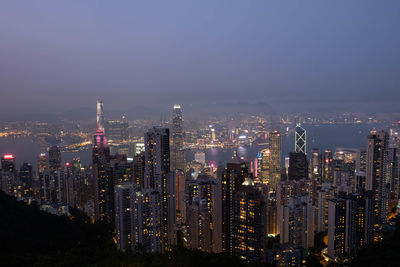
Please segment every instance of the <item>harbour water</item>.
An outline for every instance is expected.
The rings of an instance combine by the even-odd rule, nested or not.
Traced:
[[[382,125],[364,124],[337,124],[333,125],[322,125],[318,126],[312,125],[306,125],[302,126],[307,130],[307,149],[308,154],[312,148],[318,148],[322,151],[326,149],[333,149],[337,147],[358,148],[366,146],[366,137],[371,130],[375,129],[379,130],[384,129]],[[0,138],[0,155],[11,153],[15,155],[17,166],[19,166],[24,162],[30,162],[36,169],[36,161],[39,154],[45,152],[45,148],[36,143],[32,137],[22,137],[18,138],[9,137],[5,138]],[[239,156],[249,159],[254,159],[257,155],[258,151],[263,150],[264,146],[252,145],[254,146],[244,146],[233,149],[225,149],[215,148],[205,150],[206,158],[207,162],[214,161],[217,165],[220,161],[223,165],[232,158],[235,150]],[[62,160],[65,162],[70,161],[75,157],[79,157],[84,165],[89,165],[91,160],[91,149],[74,152],[62,152]],[[286,135],[282,135],[282,159],[292,151],[294,151],[294,133],[290,133]],[[187,151],[187,161],[193,160],[194,156],[194,151]]]

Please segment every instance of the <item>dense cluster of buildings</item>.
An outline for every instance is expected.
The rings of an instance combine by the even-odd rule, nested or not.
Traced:
[[[182,113],[181,107],[175,104],[170,127],[152,127],[145,132],[143,146],[135,150],[133,157],[118,153],[110,153],[109,141],[127,138],[128,124],[124,121],[104,121],[103,105],[100,100],[97,104],[97,129],[93,138],[92,165],[83,168],[79,159],[62,164],[60,148],[56,146],[50,147],[47,152],[39,155],[36,172],[29,163],[25,163],[17,170],[14,155],[3,155],[1,159],[1,189],[8,194],[28,202],[36,201],[42,209],[58,214],[68,214],[68,206],[80,208],[94,221],[102,221],[114,227],[117,246],[121,251],[148,252],[164,252],[170,250],[179,243],[190,249],[198,249],[206,252],[225,253],[239,257],[247,262],[268,262],[283,266],[305,266],[309,247],[313,248],[316,233],[326,233],[328,242],[324,257],[336,262],[345,262],[365,245],[379,240],[392,210],[396,207],[399,197],[398,139],[393,134],[383,131],[373,132],[366,138],[366,149],[350,149],[338,148],[334,151],[313,149],[308,156],[306,131],[299,123],[296,127],[294,151],[282,161],[281,134],[277,131],[269,131],[266,146],[255,159],[245,159],[234,155],[227,164],[217,166],[206,164],[204,151],[197,151],[193,161],[186,162]],[[265,129],[260,129],[263,137]]]

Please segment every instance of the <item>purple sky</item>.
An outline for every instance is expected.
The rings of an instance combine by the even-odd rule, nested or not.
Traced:
[[[84,107],[94,108],[96,99],[103,99],[109,109],[129,109],[139,106],[166,108],[176,103],[196,107],[243,102],[253,103],[263,102],[278,110],[289,108],[293,110],[319,110],[340,108],[400,111],[400,0],[372,1],[367,0],[307,1],[237,1],[233,0],[167,1],[70,0],[66,1],[42,0],[1,0],[0,8],[0,119],[12,114],[62,112]]]

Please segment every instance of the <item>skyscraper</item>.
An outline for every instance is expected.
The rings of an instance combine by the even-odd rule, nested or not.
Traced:
[[[181,106],[179,105],[174,105],[173,109],[172,124],[172,136],[171,159],[171,170],[175,171],[176,170],[184,170],[185,160],[184,156],[183,143],[183,123]]]
[[[299,122],[296,126],[295,131],[295,152],[298,153],[302,153],[306,154],[306,131],[305,129],[301,127],[300,123]]]
[[[103,101],[99,100],[97,102],[97,124],[98,128],[104,131],[104,126],[105,120],[104,122],[103,105]]]
[[[162,251],[169,250],[176,241],[176,235],[175,231],[176,224],[175,191],[175,186],[174,173],[170,172],[170,157],[169,134],[169,128],[154,127],[145,132],[145,176],[144,185],[145,189],[153,190],[159,194],[161,199],[161,206],[159,215],[161,224],[159,229],[160,235],[159,241],[161,245],[156,247],[161,247]]]
[[[308,169],[307,158],[306,154],[305,154],[301,152],[297,153],[298,152],[290,152],[289,155],[289,164],[288,179],[290,180],[294,180],[307,179],[308,177]]]
[[[374,211],[375,217],[375,228],[378,229],[382,227],[386,223],[388,199],[388,194],[386,186],[387,160],[388,138],[388,134],[383,131],[367,136],[367,152],[366,175],[366,189],[374,192],[375,206]]]
[[[28,163],[23,163],[21,167],[19,172],[20,190],[19,195],[23,197],[28,198],[33,196],[33,172],[32,165]]]
[[[274,131],[269,134],[269,140],[271,156],[270,167],[271,172],[270,179],[270,185],[275,189],[277,184],[280,180],[281,176],[281,135],[278,131]]]
[[[232,205],[232,255],[237,256],[246,261],[251,262],[264,262],[266,258],[266,250],[265,246],[266,232],[266,217],[267,197],[260,188],[257,188],[251,178],[246,178],[246,179],[237,191],[234,193]]]
[[[63,186],[63,179],[61,169],[61,152],[59,147],[57,146],[53,146],[49,148],[48,153],[49,164],[50,186],[50,197],[51,201],[56,202],[61,202],[64,187]]]
[[[108,223],[114,223],[113,209],[114,211],[113,202],[114,193],[113,190],[113,180],[111,168],[110,163],[110,151],[107,145],[107,141],[105,136],[104,131],[99,128],[96,132],[94,136],[92,158],[92,165],[94,185],[95,203],[95,220],[99,220],[104,221]]]

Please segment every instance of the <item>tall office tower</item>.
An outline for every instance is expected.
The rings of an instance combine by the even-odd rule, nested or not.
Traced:
[[[322,158],[319,149],[315,149],[315,148],[311,150],[311,153],[309,165],[310,165],[309,170],[309,178],[315,181],[320,182],[321,182],[322,170]]]
[[[246,179],[238,190],[233,194],[232,211],[232,255],[237,256],[246,261],[251,262],[265,262],[266,258],[265,237],[266,239],[266,209],[267,205],[266,200],[266,195],[264,195],[262,190],[258,190],[251,178],[246,178]]]
[[[298,123],[296,126],[295,131],[295,152],[297,153],[301,153],[306,154],[306,131],[305,129],[301,127],[302,126]]]
[[[308,177],[308,170],[307,157],[305,153],[290,152],[289,155],[289,164],[288,179],[290,180],[294,180],[307,179]]]
[[[322,182],[326,182],[333,183],[333,155],[331,150],[325,150],[324,154],[322,174]]]
[[[96,132],[94,136],[92,156],[93,186],[94,197],[95,201],[94,200],[95,221],[99,220],[103,221],[107,223],[113,223],[113,209],[114,211],[113,202],[114,193],[113,190],[113,183],[112,170],[110,164],[110,151],[107,145],[107,141],[105,136],[104,131],[99,128]]]
[[[270,183],[269,183],[273,189],[277,189],[276,188],[277,183],[281,180],[281,135],[278,131],[274,131],[269,134],[269,139],[271,156],[270,171],[271,169]]]
[[[117,244],[117,248],[122,251],[130,250],[135,248],[138,236],[135,230],[139,227],[133,224],[134,220],[133,216],[138,215],[134,213],[136,212],[133,204],[135,200],[135,186],[138,186],[128,182],[118,185],[116,185],[114,189],[115,211],[115,228]]]
[[[232,255],[232,205],[233,197],[235,193],[240,187],[249,173],[245,162],[239,158],[240,157],[235,156],[228,162],[225,170],[221,173],[222,195],[222,220],[223,250],[227,253]]]
[[[278,231],[277,226],[277,219],[278,215],[277,210],[278,212],[277,205],[277,200],[276,195],[270,194],[268,194],[267,211],[267,234],[270,235],[277,235]]]
[[[97,103],[97,124],[98,128],[102,130],[104,133],[105,127],[104,129],[105,125],[103,110],[103,102],[100,100],[98,100]]]
[[[310,200],[309,195],[305,195],[300,197],[296,196],[289,199],[289,203],[282,207],[282,220],[278,219],[278,223],[282,224],[281,228],[280,239],[280,244],[287,244],[294,248],[302,248],[307,249],[314,246],[314,227],[315,209]]]
[[[176,219],[175,196],[175,180],[174,173],[170,173],[170,157],[169,134],[169,128],[154,127],[145,134],[145,174],[144,187],[155,191],[159,193],[162,201],[161,203],[160,216],[161,220],[160,239],[161,245],[156,247],[161,247],[162,251],[168,250],[176,243]]]
[[[270,149],[263,149],[261,152],[261,160],[258,167],[259,169],[258,177],[262,182],[262,183],[267,185],[268,184],[270,183],[271,173],[271,153]]]
[[[366,189],[374,192],[375,204],[374,215],[375,213],[375,228],[378,229],[382,227],[386,223],[387,211],[387,207],[388,195],[386,187],[387,159],[388,136],[386,132],[381,131],[376,134],[370,135],[367,138],[367,155],[366,178]]]
[[[27,198],[33,197],[33,172],[32,165],[28,163],[23,163],[21,167],[19,172],[20,192],[20,196]]]
[[[180,170],[184,170],[185,164],[185,152],[183,149],[183,123],[181,105],[174,105],[173,109],[172,124],[172,135],[171,158],[171,170],[174,171],[178,169]]]
[[[14,155],[9,154],[5,155],[1,158],[1,176],[0,174],[1,180],[1,187],[4,192],[11,196],[16,196],[16,174],[15,159]]]
[[[145,163],[145,153],[143,152],[138,153],[140,154],[134,155],[133,160],[133,173],[134,177],[133,182],[138,185],[139,185],[140,188],[144,188],[144,183]]]
[[[362,194],[355,193],[346,195],[347,194],[342,194],[333,199],[329,200],[328,239],[328,256],[333,259],[341,261],[347,256],[345,255],[352,256],[365,245],[373,242],[373,219],[374,215],[373,192],[370,191]]]
[[[321,188],[318,192],[317,209],[317,219],[316,223],[317,227],[317,232],[325,232],[328,228],[328,208],[329,200],[331,200],[334,196],[334,189],[331,185],[330,183],[323,183]]]
[[[207,252],[211,252],[218,253],[222,252],[222,241],[221,192],[221,183],[209,175],[201,174],[197,180],[193,180],[187,181],[187,188],[186,197],[187,209],[186,213],[187,215],[186,222],[188,226],[188,246],[192,249],[198,249]]]

